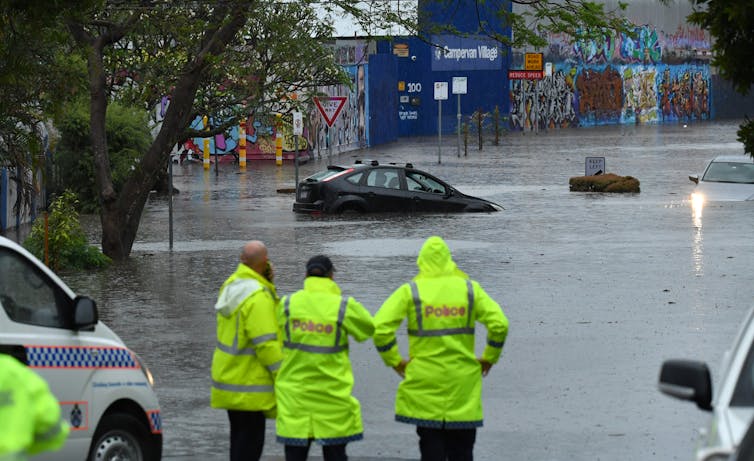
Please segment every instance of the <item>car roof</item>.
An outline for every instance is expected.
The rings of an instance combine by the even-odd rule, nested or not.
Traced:
[[[381,163],[377,160],[371,160],[367,159],[365,160],[357,159],[351,167],[365,167],[363,166],[378,167],[380,166],[385,167],[392,167],[407,168],[412,169],[414,168],[413,164],[409,162],[403,163],[391,162],[385,163]]]
[[[750,163],[754,163],[754,159],[751,155],[747,154],[738,154],[734,155],[727,154],[723,155],[719,155],[713,158],[712,162],[729,162]]]

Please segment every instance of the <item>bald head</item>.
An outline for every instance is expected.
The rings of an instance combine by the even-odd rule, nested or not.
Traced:
[[[246,244],[242,247],[240,258],[241,263],[242,263],[254,270],[258,273],[262,274],[265,268],[266,262],[267,264],[268,254],[267,249],[263,242],[257,240],[246,242]]]

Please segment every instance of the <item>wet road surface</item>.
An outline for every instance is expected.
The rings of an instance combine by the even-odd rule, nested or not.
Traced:
[[[669,126],[605,127],[507,135],[499,146],[469,147],[468,157],[456,158],[455,137],[443,138],[442,165],[437,163],[437,138],[415,139],[332,157],[333,163],[349,163],[356,158],[373,158],[383,162],[412,162],[416,168],[432,172],[466,192],[504,205],[503,213],[315,217],[291,213],[293,195],[275,192],[293,185],[293,165],[251,164],[243,174],[230,164],[205,172],[200,165],[175,166],[174,245],[170,251],[167,199],[155,196],[148,202],[130,261],[101,272],[62,275],[73,288],[98,300],[101,317],[151,366],[163,412],[165,460],[227,460],[228,428],[226,413],[209,408],[209,369],[215,338],[213,307],[220,283],[235,269],[241,244],[252,238],[266,241],[276,270],[276,284],[281,295],[300,288],[306,259],[317,253],[329,254],[337,268],[336,282],[374,313],[390,292],[416,274],[415,258],[423,239],[436,234],[447,239],[457,262],[501,304],[510,321],[510,331],[501,361],[484,381],[485,426],[477,432],[476,460],[691,460],[697,430],[709,417],[690,403],[677,401],[658,393],[656,382],[662,361],[671,357],[707,360],[715,378],[720,359],[752,301],[754,240],[749,234],[754,225],[754,203],[710,204],[695,218],[687,197],[694,186],[686,176],[702,172],[707,160],[716,154],[742,152],[733,122]],[[347,447],[352,460],[419,459],[414,427],[393,421],[393,398],[399,377],[383,365],[371,342],[350,345],[358,397],[362,405],[366,438]],[[568,178],[583,175],[586,156],[605,156],[607,171],[640,179],[641,193],[612,195],[568,192]],[[265,454],[267,461],[282,460],[282,446],[274,441],[274,424],[269,421]],[[301,178],[328,165],[328,157],[300,166]],[[98,241],[97,218],[84,217],[93,241]],[[480,352],[485,330],[478,329]],[[312,459],[320,456],[318,447],[312,447]],[[405,354],[406,337],[398,337]]]

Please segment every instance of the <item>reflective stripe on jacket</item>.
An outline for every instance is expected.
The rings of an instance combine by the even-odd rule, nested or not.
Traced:
[[[275,310],[278,299],[273,285],[246,265],[240,263],[236,271],[227,279],[221,288],[215,308],[217,313],[217,344],[213,355],[212,370],[211,406],[217,408],[254,411],[266,411],[275,409],[274,378],[282,360],[282,353]]]
[[[67,422],[61,419],[61,411],[58,401],[50,391],[46,381],[33,371],[11,356],[0,354],[0,427],[0,460],[25,460],[29,456],[45,451],[58,450],[65,442],[70,429]]]
[[[306,277],[303,290],[283,298],[278,307],[278,319],[284,334],[284,360],[276,379],[275,386],[278,403],[276,427],[278,441],[288,445],[306,445],[311,437],[321,444],[340,444],[361,439],[363,432],[360,404],[352,395],[354,380],[348,353],[348,335],[360,342],[372,337],[374,329],[371,314],[354,298],[342,296],[340,289],[334,281],[325,277]]]
[[[395,406],[397,420],[427,427],[464,428],[481,426],[483,422],[481,395],[482,387],[481,367],[475,355],[475,322],[485,324],[487,332],[486,346],[481,358],[495,364],[500,356],[508,330],[508,321],[499,305],[474,281],[456,267],[444,242],[438,237],[433,237],[424,245],[417,261],[420,270],[413,282],[402,285],[385,301],[375,316],[374,344],[386,365],[393,367],[400,363],[401,355],[396,342],[396,332],[403,320],[407,320],[409,352],[409,362],[405,370],[405,377],[398,387]]]

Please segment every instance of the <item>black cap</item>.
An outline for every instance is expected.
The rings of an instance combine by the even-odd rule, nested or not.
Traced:
[[[307,276],[311,276],[326,277],[330,274],[330,272],[335,270],[331,261],[327,256],[322,255],[318,255],[313,257],[307,262],[306,266],[306,270]]]

